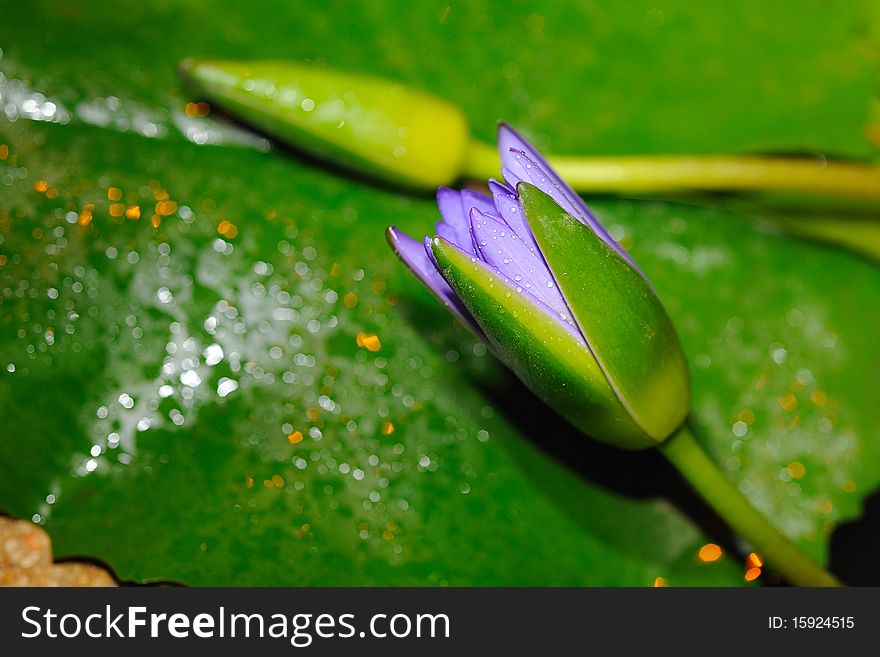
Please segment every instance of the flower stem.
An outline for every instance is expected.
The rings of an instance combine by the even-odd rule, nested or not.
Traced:
[[[880,200],[880,167],[815,158],[778,157],[737,155],[652,155],[648,156],[558,156],[549,158],[550,163],[561,177],[580,193],[624,193],[628,194],[697,191],[797,192],[865,200]],[[491,147],[475,140],[471,145],[465,164],[465,176],[483,180],[498,175],[497,155]]]
[[[658,447],[680,473],[718,514],[747,541],[753,546],[757,553],[792,584],[800,586],[826,587],[843,585],[837,578],[819,565],[770,524],[764,516],[751,505],[715,464],[696,440],[690,428],[686,425]]]

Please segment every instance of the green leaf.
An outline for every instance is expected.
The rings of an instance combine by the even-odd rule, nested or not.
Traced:
[[[29,177],[7,198],[22,214],[4,235],[3,286],[15,290],[4,302],[2,361],[5,368],[0,389],[0,459],[6,465],[0,488],[3,508],[20,517],[40,513],[60,555],[80,554],[105,559],[123,579],[166,579],[196,584],[456,584],[519,583],[650,584],[657,575],[679,583],[736,582],[737,570],[731,563],[701,569],[692,558],[705,537],[661,499],[629,499],[584,480],[524,436],[506,403],[478,391],[473,377],[505,381],[505,372],[409,280],[409,275],[388,253],[382,232],[363,219],[379,213],[409,228],[434,215],[433,205],[362,187],[353,196],[350,183],[280,157],[233,149],[207,149],[108,133],[16,124],[4,140]],[[216,174],[241,168],[275,181],[290,177],[300,184],[253,194],[254,179]],[[110,186],[142,208],[144,220],[111,216]],[[147,219],[165,190],[179,207],[154,230]],[[633,525],[589,530],[597,511],[635,519]],[[71,224],[57,208],[73,207],[80,221],[93,203],[89,225]],[[360,333],[377,334],[382,348],[374,353],[357,343]],[[38,180],[51,180],[56,199],[33,189]],[[224,360],[209,367],[206,355],[216,343]],[[68,244],[51,255],[61,226]],[[208,177],[167,174],[198,170],[213,172]],[[583,438],[549,419],[571,441]],[[648,530],[652,546],[632,540]],[[517,390],[512,393],[534,405],[540,402]],[[186,369],[196,357],[198,381]],[[534,554],[553,555],[536,565]]]
[[[864,4],[738,3],[660,7],[657,2],[528,8],[493,3],[399,12],[381,4],[237,3],[140,3],[116,13],[92,1],[11,5],[2,22],[3,111],[0,134],[9,151],[0,166],[0,508],[19,517],[40,514],[58,554],[103,558],[124,579],[169,579],[194,584],[614,584],[742,584],[741,566],[733,557],[702,565],[695,556],[702,543],[724,540],[694,507],[658,454],[615,451],[589,441],[547,412],[447,314],[389,254],[382,230],[393,222],[412,235],[429,232],[438,215],[432,201],[372,187],[283,153],[216,117],[188,116],[175,65],[186,56],[325,61],[337,68],[390,77],[440,95],[463,108],[476,134],[488,140],[503,117],[557,152],[648,152],[778,148],[814,149],[860,157],[874,151],[864,136],[864,118],[876,84],[876,65],[862,35]],[[787,533],[824,561],[833,525],[858,516],[863,499],[877,487],[880,457],[874,390],[877,319],[864,311],[880,302],[878,270],[844,252],[786,239],[737,214],[669,203],[596,201],[597,215],[624,241],[657,289],[681,337],[693,371],[695,411],[706,445],[740,488]],[[25,119],[23,101],[41,99],[55,103],[54,125]],[[224,360],[208,366],[205,348],[220,344]],[[359,334],[378,336],[379,352],[358,345]],[[180,376],[198,357],[197,378]]]

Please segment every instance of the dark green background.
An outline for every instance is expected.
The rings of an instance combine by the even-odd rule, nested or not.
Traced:
[[[379,188],[262,143],[214,118],[187,118],[174,66],[185,56],[306,59],[398,79],[450,99],[463,107],[477,136],[489,140],[498,119],[509,120],[550,152],[642,153],[756,150],[821,152],[854,158],[876,157],[876,128],[870,125],[877,76],[876,2],[578,3],[553,7],[511,2],[431,3],[143,3],[124,8],[97,2],[5,3],[0,31],[2,109],[0,141],[10,149],[0,171],[0,508],[21,518],[40,514],[58,554],[101,558],[122,578],[209,584],[648,585],[658,576],[679,585],[742,584],[741,547],[700,504],[656,453],[622,453],[582,438],[536,401],[425,293],[388,251],[382,229],[392,222],[415,235],[430,231],[437,214],[432,200]],[[830,531],[855,517],[880,478],[880,439],[876,419],[880,276],[873,264],[842,250],[793,238],[743,212],[654,200],[596,199],[590,205],[635,256],[660,293],[682,336],[694,377],[694,416],[708,450],[753,502],[805,549],[827,562]],[[111,217],[110,186],[142,211],[138,220]],[[709,540],[724,543],[726,556],[715,564],[699,564],[696,550]],[[165,192],[178,208],[154,229],[149,220]],[[358,332],[377,333],[382,349],[374,353],[357,346]],[[50,100],[57,108],[50,122],[22,115]],[[225,360],[208,367],[201,351],[217,342]],[[199,384],[192,389],[178,379],[198,358]],[[215,391],[222,376],[238,381],[238,389],[222,399]],[[732,432],[746,408],[755,414],[744,436]],[[218,225],[234,223],[238,235],[221,243]],[[77,224],[90,203],[95,206],[88,227]],[[306,435],[296,446],[287,441],[288,428]],[[98,444],[94,473],[83,470]]]

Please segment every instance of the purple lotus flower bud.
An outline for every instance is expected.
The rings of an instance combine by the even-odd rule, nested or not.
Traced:
[[[436,226],[436,236],[419,242],[391,227],[387,235],[396,253],[428,287],[474,333],[489,343],[495,353],[540,397],[580,429],[602,441],[632,449],[654,446],[672,434],[686,417],[690,398],[687,366],[678,337],[655,292],[632,258],[617,244],[582,201],[535,150],[509,126],[502,124],[497,135],[504,181],[489,180],[490,196],[471,190],[439,189],[437,196],[442,219]]]

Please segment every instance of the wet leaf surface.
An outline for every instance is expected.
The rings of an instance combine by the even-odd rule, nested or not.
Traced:
[[[184,55],[319,57],[335,65],[396,76],[460,102],[483,138],[503,115],[557,150],[641,151],[795,147],[862,155],[871,151],[862,131],[876,74],[859,29],[860,5],[818,22],[805,12],[729,10],[646,9],[621,16],[586,6],[584,17],[475,8],[392,15],[370,7],[328,13],[287,5],[221,11],[197,4],[145,6],[111,17],[97,5],[47,3],[5,22],[2,99],[0,167],[0,509],[45,523],[58,554],[104,559],[122,580],[173,580],[193,584],[649,584],[661,576],[671,584],[738,584],[743,578],[735,557],[701,565],[695,555],[702,544],[726,539],[656,453],[626,454],[586,441],[538,403],[423,291],[389,252],[382,231],[390,223],[412,233],[428,231],[437,217],[433,201],[367,185],[277,149],[186,102],[173,68]],[[793,240],[746,216],[660,201],[596,200],[592,205],[653,281],[680,331],[693,370],[695,419],[712,454],[757,506],[816,556],[825,560],[834,523],[858,516],[861,500],[877,486],[880,445],[870,382],[876,364],[880,275],[870,264],[840,250]],[[636,66],[662,51],[651,76]],[[781,20],[800,21],[792,32],[775,30]],[[454,52],[455,67],[447,59],[428,52]]]

